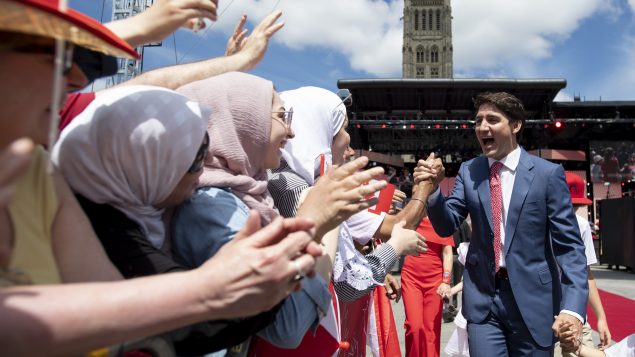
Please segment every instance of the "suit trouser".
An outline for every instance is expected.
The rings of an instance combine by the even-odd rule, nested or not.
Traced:
[[[477,323],[468,323],[467,327],[470,353],[470,357],[490,357],[494,356],[501,357],[507,356],[514,357],[531,356],[536,357],[541,356],[548,357],[552,356],[553,346],[545,348],[536,344],[522,318],[514,297],[508,280],[496,278],[496,289],[491,311],[484,321]],[[551,329],[550,325],[543,328]]]

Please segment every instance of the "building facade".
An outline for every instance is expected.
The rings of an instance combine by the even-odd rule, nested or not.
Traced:
[[[452,17],[451,12],[451,0],[404,0],[403,33],[402,62],[402,78],[453,78]]]

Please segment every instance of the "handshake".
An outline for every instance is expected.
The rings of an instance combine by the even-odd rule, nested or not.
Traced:
[[[431,183],[433,185],[433,189],[431,192],[435,191],[439,184],[445,177],[445,169],[442,162],[440,158],[436,158],[434,153],[431,153],[426,160],[419,160],[413,174],[414,182],[416,188],[420,183],[425,182]]]

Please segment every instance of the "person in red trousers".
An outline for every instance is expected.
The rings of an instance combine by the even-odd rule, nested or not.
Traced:
[[[450,290],[451,274],[453,263],[452,247],[454,246],[453,236],[443,238],[436,234],[428,218],[425,217],[416,231],[424,236],[428,247],[427,251],[416,256],[406,256],[401,273],[402,294],[405,311],[405,321],[404,326],[406,331],[405,338],[406,356],[426,357],[438,357],[440,353],[440,343],[442,308],[443,303],[441,296]]]

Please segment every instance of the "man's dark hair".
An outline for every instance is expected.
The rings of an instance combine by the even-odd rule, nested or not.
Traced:
[[[478,111],[481,106],[488,103],[493,105],[501,111],[513,121],[521,121],[521,129],[516,135],[517,142],[520,142],[525,125],[525,110],[522,102],[515,96],[506,92],[484,92],[478,94],[473,100],[475,110]]]

